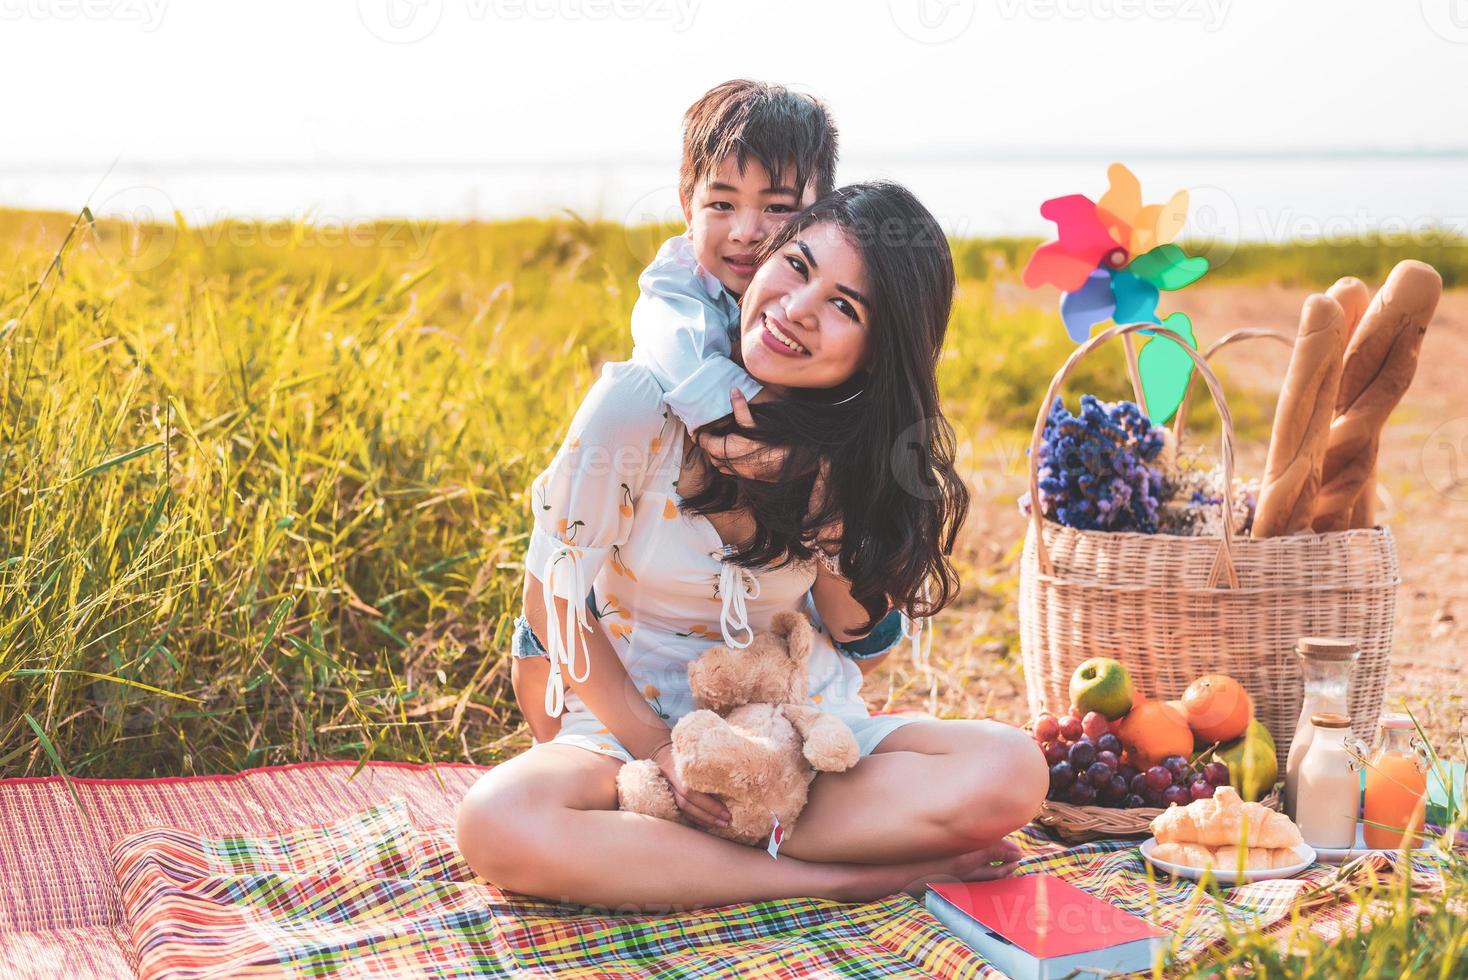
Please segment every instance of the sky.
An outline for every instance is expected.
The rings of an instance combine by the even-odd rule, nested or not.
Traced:
[[[1461,107],[1468,103],[1468,0],[743,0],[0,0],[0,65],[9,95],[0,102],[0,205],[66,195],[115,168],[238,178],[238,170],[297,181],[265,195],[330,193],[308,174],[341,166],[594,168],[676,166],[681,113],[703,90],[729,77],[755,77],[803,88],[830,103],[842,133],[843,159],[859,169],[959,161],[1273,155],[1345,150],[1387,154],[1468,150]]]

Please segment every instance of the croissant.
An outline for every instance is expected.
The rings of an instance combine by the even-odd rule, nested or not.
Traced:
[[[1243,867],[1247,869],[1268,869],[1288,867],[1300,863],[1300,857],[1294,849],[1284,847],[1278,848],[1248,847],[1246,851]],[[1225,870],[1239,867],[1239,848],[1232,846],[1223,846],[1215,850],[1216,867]]]
[[[1153,858],[1170,863],[1190,867],[1205,867],[1215,864],[1214,853],[1208,848],[1197,844],[1181,842],[1157,843],[1152,853]]]
[[[1151,828],[1159,843],[1195,843],[1210,847],[1246,845],[1251,848],[1292,848],[1303,841],[1297,826],[1285,815],[1254,802],[1244,803],[1232,786],[1223,786],[1216,789],[1213,797],[1194,801],[1186,806],[1172,806],[1153,820]]]
[[[1240,848],[1233,846],[1211,848],[1198,844],[1182,842],[1158,843],[1152,853],[1153,858],[1171,863],[1196,868],[1213,867],[1224,871],[1239,869]],[[1289,867],[1300,862],[1299,855],[1291,848],[1274,848],[1250,847],[1245,850],[1243,868],[1250,870],[1266,870]]]

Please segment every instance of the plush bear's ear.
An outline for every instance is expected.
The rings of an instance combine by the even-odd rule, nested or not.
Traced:
[[[807,698],[809,684],[807,666],[814,644],[814,630],[808,618],[802,613],[794,611],[783,611],[772,617],[771,630],[783,645],[783,656],[780,662],[786,665],[785,685],[786,689],[785,701],[791,703],[803,703]]]
[[[743,679],[748,672],[743,656],[748,651],[732,649],[722,644],[712,646],[689,664],[687,669],[690,688],[696,706],[723,713],[748,701],[748,693]]]
[[[798,663],[807,661],[814,647],[814,630],[808,618],[801,612],[787,610],[778,613],[772,618],[771,629],[784,643],[787,656]]]

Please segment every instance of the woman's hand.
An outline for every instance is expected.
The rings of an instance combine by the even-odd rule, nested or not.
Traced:
[[[728,809],[718,797],[686,788],[678,774],[674,763],[672,744],[668,742],[657,748],[651,756],[671,786],[679,810],[687,819],[706,830],[711,830],[717,827],[727,827],[729,823]]]
[[[771,447],[762,442],[735,434],[711,435],[702,428],[695,433],[695,438],[707,454],[715,468],[725,474],[768,482],[776,480],[788,454],[784,447]],[[743,393],[736,388],[731,390],[734,420],[743,428],[753,428],[755,422]],[[763,389],[755,397],[755,402],[769,400],[768,389]]]

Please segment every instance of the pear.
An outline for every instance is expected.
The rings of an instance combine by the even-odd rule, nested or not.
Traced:
[[[1275,743],[1267,728],[1255,718],[1240,737],[1220,745],[1213,753],[1213,757],[1228,766],[1230,783],[1245,801],[1259,801],[1271,791],[1278,777],[1278,763]]]

